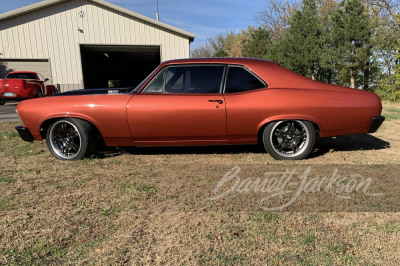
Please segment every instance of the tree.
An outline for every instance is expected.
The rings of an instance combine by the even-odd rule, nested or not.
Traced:
[[[289,28],[290,20],[293,15],[299,8],[298,1],[294,0],[266,0],[266,4],[263,11],[260,12],[256,17],[256,19],[262,27],[266,29],[270,34],[271,38],[273,42],[277,42],[283,38],[287,29]]]
[[[269,31],[264,28],[260,27],[257,28],[249,27],[248,30],[249,39],[244,43],[243,48],[243,56],[246,57],[254,58],[258,58],[262,59],[266,57],[267,53],[270,48],[272,44],[271,35],[270,37]]]
[[[213,56],[214,57],[228,57],[228,52],[222,48],[221,48],[215,52]]]
[[[210,48],[211,52],[211,56],[216,57],[242,57],[243,44],[246,39],[248,34],[246,30],[241,30],[238,34],[233,31],[224,34],[222,33],[218,34],[215,36],[208,39],[206,46]]]
[[[213,51],[211,47],[207,44],[200,46],[196,48],[191,51],[191,57],[193,58],[212,57],[213,55]]]
[[[234,31],[231,31],[223,35],[222,33],[218,34],[214,37],[208,39],[208,42],[212,48],[214,52],[214,57],[217,52],[219,54],[217,55],[222,55],[226,54],[227,57],[229,53],[234,45],[237,38],[237,33],[236,35]]]
[[[321,55],[321,24],[317,9],[315,0],[302,0],[302,11],[296,11],[290,21],[290,26],[281,41],[274,44],[267,57],[288,68],[300,74],[316,79],[318,73],[320,69],[319,63]]]
[[[373,30],[372,40],[373,46],[373,53],[383,62],[381,64],[383,76],[390,77],[394,70],[396,60],[395,58],[397,50],[397,42],[400,38],[400,25],[397,21],[395,15],[400,10],[399,1],[385,0],[368,0],[368,7],[371,11],[371,27]]]
[[[397,54],[396,56],[397,62],[395,70],[394,79],[395,80],[393,88],[394,93],[393,94],[391,98],[391,100],[396,101],[400,101],[400,40],[398,40]],[[398,19],[397,20],[400,25],[400,15],[397,15]]]
[[[340,9],[333,12],[331,16],[332,24],[331,34],[333,43],[332,52],[328,54],[332,57],[337,69],[344,74],[348,74],[350,81],[350,87],[355,88],[356,86],[356,80],[360,74],[368,72],[370,61],[371,63],[371,36],[370,19],[369,15],[365,12],[364,7],[359,0],[343,0],[340,4]]]
[[[387,76],[384,79],[380,80],[377,92],[381,97],[391,101],[400,101],[400,39],[397,39],[396,53],[394,57],[393,71],[393,75]],[[397,14],[397,23],[399,23],[400,25],[400,14]]]

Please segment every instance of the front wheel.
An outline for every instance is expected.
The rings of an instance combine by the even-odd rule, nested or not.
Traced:
[[[300,160],[305,158],[310,154],[314,147],[316,139],[316,134],[314,126],[309,121],[295,120],[283,120],[270,123],[265,128],[263,134],[263,144],[268,153],[274,158],[278,160]]]
[[[37,93],[36,98],[42,98],[43,96],[41,90],[38,90]]]
[[[2,98],[0,98],[0,105],[5,105],[5,100]]]
[[[47,129],[46,140],[47,145],[51,153],[57,158],[63,160],[78,160],[91,155],[95,152],[96,144],[96,139],[91,126],[87,121],[73,118],[67,118],[56,121]]]

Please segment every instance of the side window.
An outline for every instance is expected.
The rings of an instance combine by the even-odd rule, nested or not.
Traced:
[[[156,76],[151,82],[145,90],[144,93],[163,93],[164,87],[164,82],[165,72],[167,71],[163,71],[157,75]]]
[[[224,70],[224,66],[208,65],[203,65],[201,66],[173,66],[169,67],[154,79],[149,86],[145,89],[144,93],[180,93],[184,94],[189,93],[219,93],[221,85]]]
[[[241,67],[229,67],[226,84],[225,93],[231,93],[247,91],[258,89],[266,87],[267,86],[254,75],[245,69]]]

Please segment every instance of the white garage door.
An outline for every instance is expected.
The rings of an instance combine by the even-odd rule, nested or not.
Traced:
[[[52,83],[52,79],[50,63],[48,59],[0,59],[0,78],[4,78],[7,74],[8,72],[13,71],[31,71],[40,73],[44,78],[49,78]]]

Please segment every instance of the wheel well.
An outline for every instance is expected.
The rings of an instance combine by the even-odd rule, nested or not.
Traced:
[[[73,117],[57,117],[59,118],[55,118],[49,119],[43,122],[40,127],[40,132],[42,139],[46,139],[46,136],[48,128],[55,122],[64,118],[73,118],[82,120],[88,122],[92,128],[95,133],[97,138],[101,139],[102,143],[104,143],[104,142],[103,138],[98,129],[94,124],[87,120],[82,119]]]
[[[276,121],[271,121],[263,125],[260,129],[258,133],[258,138],[257,136],[258,142],[258,144],[263,144],[263,134],[264,130],[267,125],[277,121],[280,121],[278,120],[274,120]],[[310,122],[314,126],[316,133],[317,138],[319,138],[320,133],[320,129],[318,125],[312,121],[304,120]]]

